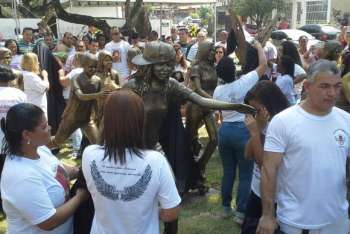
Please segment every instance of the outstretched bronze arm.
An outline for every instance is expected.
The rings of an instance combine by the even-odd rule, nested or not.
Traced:
[[[231,110],[236,111],[242,113],[255,115],[256,111],[254,108],[248,105],[244,104],[239,104],[224,102],[209,98],[205,98],[201,96],[194,92],[192,92],[188,97],[189,100],[198,105],[202,107],[204,107],[215,110]]]

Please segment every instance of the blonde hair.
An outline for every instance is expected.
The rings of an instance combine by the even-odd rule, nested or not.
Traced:
[[[34,53],[27,53],[23,55],[21,63],[21,68],[26,71],[32,72],[38,74],[40,74],[40,71],[38,59],[37,55]]]

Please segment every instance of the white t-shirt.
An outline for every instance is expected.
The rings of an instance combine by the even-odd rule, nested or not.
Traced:
[[[261,175],[261,171],[257,163],[255,161],[254,163],[253,174],[251,184],[251,190],[259,197],[261,197],[260,187]],[[268,123],[266,127],[261,132],[261,134],[265,136],[266,134],[266,130],[268,126]]]
[[[10,108],[11,107],[17,104],[26,102],[27,100],[26,95],[20,90],[16,88],[10,87],[0,87],[0,119],[7,116],[6,115],[7,113]],[[4,134],[0,128],[0,146],[1,146],[4,136]]]
[[[242,104],[247,93],[258,81],[259,79],[258,73],[254,70],[240,77],[239,79],[227,84],[220,85],[216,87],[213,94],[213,98],[222,101],[233,103]],[[240,122],[244,121],[245,115],[235,111],[222,111],[223,122]]]
[[[282,92],[286,97],[291,105],[294,105],[296,102],[296,95],[294,89],[294,83],[293,79],[290,75],[286,74],[284,75],[279,75],[276,80],[276,85],[280,88]]]
[[[336,107],[326,116],[316,116],[307,112],[297,104],[281,112],[274,117],[268,127],[265,141],[264,150],[270,152],[283,153],[282,161],[278,171],[277,180],[276,196],[277,200],[277,217],[280,222],[301,229],[318,229],[330,224],[336,223],[337,220],[347,217],[348,203],[346,199],[346,159],[350,152],[350,114]]]
[[[93,199],[95,210],[95,214],[92,225],[91,234],[112,234],[116,233],[121,234],[159,234],[159,212],[158,203],[162,209],[174,208],[180,204],[181,199],[177,191],[174,179],[169,165],[165,157],[158,152],[150,150],[142,151],[144,157],[140,158],[134,154],[131,155],[129,151],[126,152],[126,164],[114,163],[114,160],[110,161],[107,159],[103,160],[105,150],[101,146],[95,145],[91,145],[85,149],[82,162],[82,169],[89,190]]]
[[[267,41],[264,48],[264,52],[267,60],[269,61],[270,60],[277,59],[278,52],[276,47],[269,41]]]
[[[39,76],[32,72],[24,71],[23,72],[24,92],[27,96],[27,101],[41,108],[47,117],[47,98],[46,93],[48,90],[49,86],[49,82],[47,81],[42,80]]]
[[[13,56],[12,57],[11,61],[10,66],[12,69],[21,70],[21,64],[22,56],[24,55],[17,54]]]
[[[70,55],[69,55],[64,66],[64,69],[66,73],[69,73],[74,67],[73,62],[74,64],[75,53]]]
[[[294,64],[294,77],[297,77],[301,75],[306,75],[306,73],[304,69],[300,66],[298,64]],[[276,72],[277,70],[277,64],[273,64],[273,68]],[[280,73],[276,74],[279,75],[280,75]]]
[[[75,68],[65,76],[69,79],[70,79],[70,81],[80,74],[81,73],[83,72],[83,68]],[[70,85],[67,87],[63,88],[63,96],[65,100],[68,100],[69,98],[71,89],[71,85]]]
[[[294,76],[295,78],[302,75],[306,75],[306,73],[304,69],[300,66],[297,64],[295,64],[294,67]],[[299,99],[301,96],[301,94],[303,83],[302,81],[294,86],[294,92],[296,96],[296,99]],[[277,77],[282,74],[278,73],[277,72],[277,64],[273,64],[273,71],[276,71]]]
[[[131,48],[129,43],[125,41],[121,40],[120,42],[116,42],[112,41],[106,44],[105,46],[105,50],[109,51],[112,55],[114,51],[119,51],[120,57],[120,62],[114,63],[113,64],[113,69],[115,69],[118,73],[122,79],[119,81],[121,81],[120,85],[122,86],[123,84],[127,82],[127,80],[124,80],[125,78],[129,76],[129,70],[127,62],[127,53],[130,48]]]
[[[1,193],[4,210],[7,216],[8,234],[68,234],[73,233],[73,218],[71,218],[63,224],[51,231],[45,231],[36,226],[52,217],[56,212],[56,208],[59,207],[69,199],[69,182],[67,174],[65,170],[61,165],[57,158],[53,155],[47,147],[43,146],[38,148],[39,159],[34,160],[14,155],[10,156],[6,158],[2,174],[1,183]]]

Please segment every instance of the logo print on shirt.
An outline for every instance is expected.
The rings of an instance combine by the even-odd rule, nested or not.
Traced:
[[[336,142],[339,147],[346,147],[347,139],[348,141],[347,134],[344,130],[340,129],[336,129],[338,130],[335,130],[333,134],[334,134],[334,137]]]
[[[70,189],[69,184],[69,177],[65,169],[60,165],[58,165],[56,171],[55,179],[59,182],[64,189],[65,193],[65,200],[67,201],[69,198],[69,193]]]
[[[103,178],[98,169],[95,160],[90,164],[91,174],[98,192],[102,194],[106,198],[113,200],[132,201],[138,198],[145,192],[150,181],[152,176],[152,171],[150,165],[147,165],[146,169],[141,177],[134,185],[126,187],[122,190],[117,190],[116,186],[108,184]]]

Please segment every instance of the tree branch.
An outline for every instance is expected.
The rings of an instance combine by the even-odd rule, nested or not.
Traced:
[[[92,25],[102,30],[107,39],[108,40],[110,36],[110,30],[111,28],[108,23],[104,20],[100,20],[90,16],[77,14],[69,13],[65,11],[60,2],[60,0],[50,0],[53,5],[55,9],[57,17],[68,22],[86,25]]]

